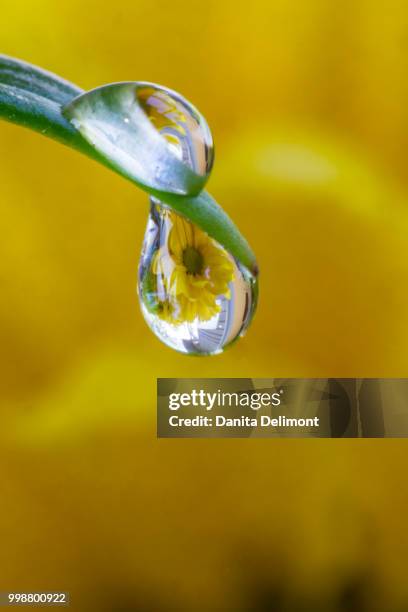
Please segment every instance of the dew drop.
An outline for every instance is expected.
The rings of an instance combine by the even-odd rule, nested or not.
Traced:
[[[84,93],[68,103],[63,109],[63,113],[94,148],[105,156],[125,174],[145,188],[185,195],[195,195],[203,189],[212,169],[214,154],[211,132],[204,118],[196,108],[178,93],[159,85],[146,82],[125,82],[106,85]]]
[[[150,211],[139,268],[138,289],[142,312],[150,328],[163,342],[172,348],[187,354],[217,354],[244,333],[254,315],[257,293],[257,279],[221,246],[198,227],[186,219],[152,198]]]

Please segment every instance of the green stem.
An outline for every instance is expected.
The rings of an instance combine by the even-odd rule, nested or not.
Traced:
[[[62,107],[75,97],[84,92],[80,88],[51,73],[16,59],[0,55],[0,118],[30,128],[77,150],[104,165],[125,178],[131,180],[127,174],[94,149],[61,113]],[[150,190],[150,193],[196,224],[229,251],[232,255],[253,272],[258,272],[255,256],[247,242],[229,217],[208,193],[202,192],[196,197],[183,196]]]

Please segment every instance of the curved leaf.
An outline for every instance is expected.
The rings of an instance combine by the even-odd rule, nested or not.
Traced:
[[[80,151],[124,177],[135,182],[123,168],[114,164],[86,141],[80,133],[61,113],[62,106],[83,92],[81,89],[53,74],[31,65],[5,56],[0,56],[0,118],[30,128]],[[194,197],[173,194],[144,186],[145,190],[196,224],[222,245],[248,269],[256,274],[257,268],[255,256],[247,242],[229,217],[208,193],[202,192]]]

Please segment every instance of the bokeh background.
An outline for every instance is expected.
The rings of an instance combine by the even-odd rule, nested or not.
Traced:
[[[406,441],[398,440],[155,440],[155,377],[408,376],[408,178],[406,170],[408,141],[408,6],[403,0],[306,0],[165,1],[19,0],[1,6],[0,34],[1,52],[44,66],[87,89],[117,80],[150,80],[180,91],[203,111],[214,133],[217,157],[209,188],[247,237],[258,255],[261,271],[261,293],[258,313],[246,337],[222,356],[199,359],[178,355],[159,343],[141,319],[135,291],[137,266],[147,213],[147,196],[124,180],[77,153],[13,125],[0,123],[0,483],[0,590],[71,590],[73,611],[253,610],[408,611]]]

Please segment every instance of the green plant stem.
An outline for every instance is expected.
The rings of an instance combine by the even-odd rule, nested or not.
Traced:
[[[16,59],[0,55],[0,118],[32,129],[75,149],[97,161],[127,179],[132,180],[125,172],[113,164],[88,143],[69,121],[64,118],[61,112],[62,107],[75,97],[84,92],[80,88],[51,73]],[[246,267],[253,272],[258,272],[255,256],[247,242],[230,218],[207,192],[201,192],[198,196],[192,197],[176,195],[154,190],[148,190],[151,194],[196,224],[218,242]]]

